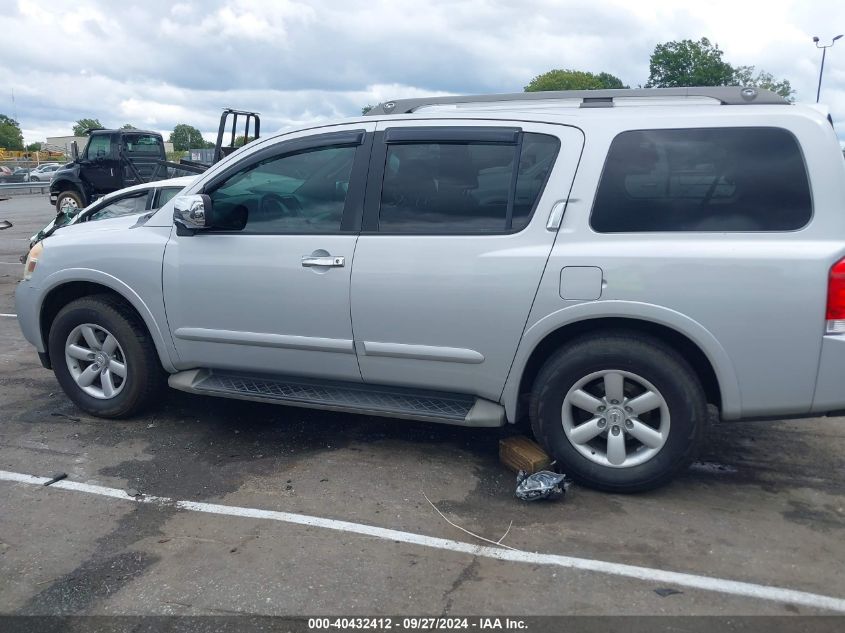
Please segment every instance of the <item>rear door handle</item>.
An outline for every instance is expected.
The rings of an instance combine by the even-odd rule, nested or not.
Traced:
[[[301,265],[304,267],[345,267],[345,256],[316,256],[310,255],[301,257]]]

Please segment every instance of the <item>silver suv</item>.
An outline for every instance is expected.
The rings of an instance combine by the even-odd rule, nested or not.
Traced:
[[[125,417],[154,402],[165,377],[173,388],[193,393],[478,427],[495,427],[528,419],[537,438],[576,481],[609,491],[634,491],[661,485],[692,460],[713,404],[725,420],[825,415],[845,408],[845,166],[831,123],[817,109],[789,104],[772,93],[747,87],[542,93],[402,100],[379,105],[365,117],[286,132],[250,144],[213,167],[158,212],[63,227],[32,249],[16,296],[20,327],[67,394],[83,410],[102,417]]]

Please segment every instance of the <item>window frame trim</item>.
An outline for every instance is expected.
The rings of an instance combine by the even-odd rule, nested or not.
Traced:
[[[530,226],[554,170],[558,163],[563,146],[561,137],[545,132],[525,131],[522,127],[476,126],[404,126],[377,130],[374,135],[364,203],[364,214],[360,234],[369,236],[373,235],[418,237],[425,236],[454,236],[491,237],[516,234],[526,230]],[[447,144],[451,143],[513,146],[517,155],[508,192],[508,209],[505,221],[509,218],[512,226],[513,204],[515,200],[519,164],[522,158],[523,141],[525,133],[546,136],[555,140],[557,146],[552,164],[542,183],[538,194],[527,216],[525,225],[518,229],[509,228],[493,231],[460,231],[448,230],[417,232],[379,230],[379,217],[388,146],[399,144]],[[491,141],[495,136],[487,133],[501,131],[516,132],[516,143]],[[391,142],[385,139],[392,130],[410,131],[399,136],[403,140]],[[478,134],[478,142],[472,136],[472,132]]]

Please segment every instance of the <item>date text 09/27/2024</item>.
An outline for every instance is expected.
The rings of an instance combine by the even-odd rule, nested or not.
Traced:
[[[355,617],[341,618],[308,618],[308,630],[366,630],[429,631],[452,630],[527,630],[527,623],[520,618],[478,617],[471,618],[461,617],[405,617],[401,618],[379,617]]]

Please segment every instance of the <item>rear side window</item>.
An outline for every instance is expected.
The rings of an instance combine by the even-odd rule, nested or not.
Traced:
[[[151,135],[127,135],[125,138],[126,151],[129,155],[136,156],[158,156],[162,154],[162,150],[161,141],[159,137]]]
[[[142,191],[121,198],[115,201],[110,203],[88,216],[87,221],[94,221],[119,217],[126,215],[142,213],[146,210],[147,199],[150,191]]]
[[[795,137],[787,130],[776,128],[712,128],[702,129],[646,130],[624,132],[615,137],[610,147],[592,211],[591,227],[598,232],[687,232],[786,231],[799,229],[808,223],[812,214],[810,189],[802,155]]]
[[[556,137],[532,133],[524,133],[520,144],[505,144],[474,142],[419,142],[388,145],[379,216],[379,231],[401,233],[498,233],[522,230],[526,226],[556,158],[560,143]]]

